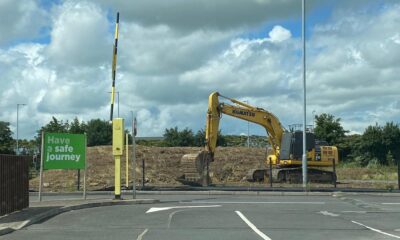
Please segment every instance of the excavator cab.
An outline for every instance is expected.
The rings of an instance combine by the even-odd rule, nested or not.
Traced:
[[[286,160],[300,160],[302,159],[303,149],[303,132],[299,131],[294,131],[296,132],[284,132],[283,134],[281,146],[279,159]],[[307,152],[311,152],[315,147],[315,136],[314,134],[310,132],[306,132],[306,148]]]

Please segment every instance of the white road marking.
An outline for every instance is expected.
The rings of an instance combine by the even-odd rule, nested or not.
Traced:
[[[324,202],[245,202],[231,201],[233,202],[227,201],[194,201],[190,202],[179,202],[183,204],[186,203],[205,203],[224,204],[310,204],[321,205],[326,203]]]
[[[354,223],[364,227],[368,229],[382,234],[395,238],[400,239],[400,236],[395,235],[381,231],[381,230],[370,227],[358,222],[355,221],[351,221]]]
[[[240,218],[256,233],[263,239],[266,240],[272,240],[262,232],[252,223],[239,211],[235,211]]]
[[[143,236],[148,232],[148,229],[145,229],[137,238],[137,240],[142,240]]]
[[[203,206],[179,206],[163,207],[153,207],[149,209],[146,213],[151,213],[155,212],[168,210],[172,209],[187,208],[206,208],[217,207],[221,207],[221,205],[205,205]]]
[[[340,211],[343,213],[356,213],[365,214],[368,212],[364,211]]]
[[[183,211],[185,210],[179,210],[175,211],[170,214],[169,215],[167,227],[170,228],[170,223],[171,225],[172,218],[174,215],[175,214],[179,212]]]
[[[387,205],[400,205],[400,203],[382,203],[380,204]]]
[[[334,217],[341,216],[339,214],[329,213],[331,212],[325,211],[322,211],[318,212],[326,216],[330,216]]]

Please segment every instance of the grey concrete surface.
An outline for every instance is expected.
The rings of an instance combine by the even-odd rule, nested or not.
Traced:
[[[59,194],[60,199],[50,199],[41,201],[35,200],[31,201],[32,197],[30,197],[30,207],[10,214],[0,217],[0,236],[4,235],[42,221],[63,213],[74,210],[79,210],[89,208],[111,206],[122,205],[145,204],[160,202],[158,200],[138,198],[139,199],[115,200],[111,198],[99,198],[99,197],[83,199],[82,198],[68,199],[64,199],[67,197]]]
[[[2,236],[5,240],[20,239],[38,239],[42,240],[51,239],[144,239],[269,239],[325,239],[400,239],[400,197],[392,195],[387,196],[353,195],[338,194],[338,196],[281,196],[239,195],[162,195],[151,196],[163,202],[156,204],[117,206],[85,209],[63,213],[39,224],[35,224],[21,230]],[[254,227],[269,238],[263,238],[240,217],[236,211],[240,211]],[[165,208],[151,213],[145,213],[151,208]]]

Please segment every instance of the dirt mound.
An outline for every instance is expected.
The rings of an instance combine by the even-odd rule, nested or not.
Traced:
[[[195,153],[203,149],[196,147],[155,147],[137,146],[136,153],[137,164],[136,167],[136,183],[139,185],[142,181],[142,162],[145,161],[145,180],[147,184],[159,186],[177,186],[182,184],[175,180],[182,175],[179,162],[182,156],[189,153]],[[250,168],[264,167],[265,150],[261,148],[226,147],[216,149],[215,160],[210,166],[212,182],[216,184],[238,183],[242,181]],[[96,190],[108,188],[114,186],[114,160],[111,151],[111,146],[97,146],[87,148],[87,186],[88,190]],[[77,170],[50,170],[44,172],[44,191],[72,191],[76,189],[77,175]],[[121,185],[125,186],[125,154],[121,160]],[[38,190],[38,176],[30,181],[30,188],[34,190]],[[81,172],[81,187],[83,183],[83,172]],[[130,145],[129,150],[130,157],[132,148]],[[132,167],[129,162],[130,174]]]

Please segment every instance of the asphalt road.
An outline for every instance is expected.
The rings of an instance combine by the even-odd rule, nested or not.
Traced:
[[[55,240],[60,239],[155,239],[219,239],[223,240],[244,239],[305,239],[309,240],[318,239],[375,239],[400,239],[400,197],[392,197],[355,195],[343,197],[321,196],[246,196],[224,195],[153,195],[152,198],[159,199],[164,202],[155,204],[105,207],[86,209],[64,213],[39,224],[33,225],[5,236],[1,239]]]

